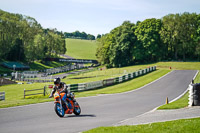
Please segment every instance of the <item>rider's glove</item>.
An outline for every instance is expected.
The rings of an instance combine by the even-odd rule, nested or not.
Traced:
[[[71,96],[68,92],[67,97],[71,97]]]

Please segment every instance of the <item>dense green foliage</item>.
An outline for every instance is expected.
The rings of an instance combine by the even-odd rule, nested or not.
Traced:
[[[66,48],[64,36],[63,34],[57,34],[57,32],[55,29],[49,30],[51,29],[43,29],[39,23],[33,18],[19,14],[16,14],[10,13],[0,10],[0,58],[5,60],[22,61],[32,61],[40,59],[47,57],[51,57],[53,55],[61,54],[66,52]]]
[[[97,50],[97,57],[102,64],[105,64],[117,67],[120,66],[125,66],[129,64],[131,64],[133,52],[134,44],[136,41],[136,37],[133,31],[135,30],[135,25],[130,23],[129,21],[125,21],[122,25],[112,30],[111,33],[104,36],[99,40],[100,42],[99,46]]]
[[[71,33],[65,32],[64,34],[65,38],[69,38],[82,39],[91,40],[95,40],[95,36],[90,34],[85,34],[87,33],[83,32],[76,31]]]
[[[97,58],[101,64],[105,64],[109,67],[116,67],[129,65],[137,63],[143,63],[159,61],[164,60],[181,60],[185,61],[186,59],[191,60],[199,60],[200,54],[200,15],[193,13],[192,14],[188,13],[184,13],[182,14],[170,14],[165,16],[161,19],[157,19],[153,18],[151,19],[147,19],[142,22],[137,22],[136,24],[126,21],[120,26],[114,29],[109,33],[105,35],[98,39],[100,43],[96,53]]]

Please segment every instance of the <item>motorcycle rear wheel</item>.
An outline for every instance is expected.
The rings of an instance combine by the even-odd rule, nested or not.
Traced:
[[[65,113],[64,108],[60,108],[60,103],[56,103],[54,107],[56,114],[60,117],[64,117]]]

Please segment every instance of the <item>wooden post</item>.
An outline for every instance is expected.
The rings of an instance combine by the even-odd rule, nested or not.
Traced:
[[[44,85],[44,97],[45,95],[45,91],[46,93],[45,89],[46,87]]]
[[[25,98],[25,88],[24,90],[24,100]]]

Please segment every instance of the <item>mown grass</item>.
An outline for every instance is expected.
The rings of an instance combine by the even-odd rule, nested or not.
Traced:
[[[4,101],[0,101],[0,108],[16,106],[42,102],[52,101],[54,99],[48,99],[48,96],[44,96],[40,95],[36,96],[29,96],[28,98],[24,99],[24,89],[29,90],[33,89],[37,89],[44,88],[45,85],[49,85],[48,84],[42,83],[36,83],[32,84],[24,84],[8,85],[0,87],[0,91],[5,91],[6,95],[6,100]],[[75,93],[77,98],[78,97],[95,96],[95,95],[102,94],[118,93],[132,90],[142,86],[164,75],[168,72],[170,71],[168,70],[158,70],[148,74],[134,79],[120,84],[104,88],[95,90],[80,92]],[[32,92],[34,93],[43,92],[41,91],[35,91],[37,92]],[[51,90],[47,89],[47,92],[50,93],[50,91]]]
[[[153,72],[148,74],[120,84],[104,88],[100,88],[100,89],[76,93],[77,97],[93,96],[94,95],[103,94],[118,93],[132,90],[140,87],[160,77],[170,71],[169,66],[173,66],[172,69],[183,69],[183,64],[179,65],[180,62],[160,62],[158,63],[152,64],[138,65],[120,68],[104,69],[100,71],[98,68],[97,70],[81,74],[73,76],[69,76],[65,79],[61,80],[67,83],[68,84],[80,83],[89,82],[106,79],[109,78],[117,77],[124,74],[136,71],[137,70],[147,68],[147,67],[157,65],[157,70]],[[6,100],[4,101],[0,101],[0,108],[7,107],[22,105],[33,103],[37,103],[42,102],[51,101],[54,99],[48,99],[46,95],[46,97],[40,95],[38,96],[34,96],[24,99],[23,98],[23,94],[24,88],[27,89],[36,89],[43,88],[45,84],[46,85],[51,84],[53,83],[40,84],[42,83],[26,84],[27,83],[20,85],[19,84],[2,86],[0,87],[0,91],[5,91],[6,93]],[[193,69],[199,70],[200,62],[195,62],[191,68],[191,66],[190,62],[189,62],[185,64],[185,69]],[[199,79],[200,76],[199,73],[196,79]],[[197,83],[200,80],[196,80]]]
[[[35,89],[41,89],[47,84],[43,83],[35,83],[33,84],[17,84],[1,86],[0,89],[0,91],[5,91],[5,96],[6,100],[4,101],[0,101],[0,108],[16,106],[29,104],[43,102],[50,101],[53,99],[48,99],[48,96],[39,95],[35,97],[33,96],[32,98],[28,97],[29,98],[24,99],[24,89],[28,90]],[[39,93],[44,91],[36,91],[32,93]],[[48,90],[47,91],[48,93]]]
[[[84,72],[77,75],[69,76],[61,81],[68,83],[66,84],[69,84],[82,83],[96,81],[112,78],[118,77],[126,74],[134,72],[140,69],[145,69],[145,68],[153,66],[154,65],[137,65],[133,66],[118,68],[113,68],[109,69],[103,68],[101,71],[100,68],[98,68],[95,70],[93,70],[89,72]]]
[[[66,39],[66,44],[67,50],[66,55],[79,59],[95,59],[96,61],[96,55],[95,57],[97,46],[97,42],[93,40],[94,41],[89,40],[73,39]]]
[[[130,91],[141,87],[151,82],[168,73],[171,70],[157,70],[155,71],[143,76],[130,80],[123,83],[108,87],[100,89],[87,91],[77,93],[77,96],[81,97],[92,96],[100,94],[107,94],[120,93]]]
[[[101,127],[97,128],[84,132],[85,133],[172,133],[170,132],[177,133],[189,133],[187,132],[195,133],[199,133],[200,129],[199,122],[200,124],[200,118],[195,118],[191,119],[185,119],[172,121],[164,122],[155,123],[142,125],[131,126],[127,126],[111,127]]]
[[[184,96],[177,100],[171,103],[163,105],[164,106],[161,106],[158,108],[159,110],[164,109],[176,109],[183,108],[188,106],[188,99],[189,93],[187,92]]]
[[[31,70],[40,70],[53,68],[63,66],[68,64],[64,62],[53,62],[55,61],[51,62],[45,62],[43,63],[41,62],[36,61],[34,62],[30,64],[29,63],[30,69]]]
[[[154,64],[156,65],[160,68],[169,69],[170,66],[172,69],[173,70],[200,70],[200,62],[159,62]]]

